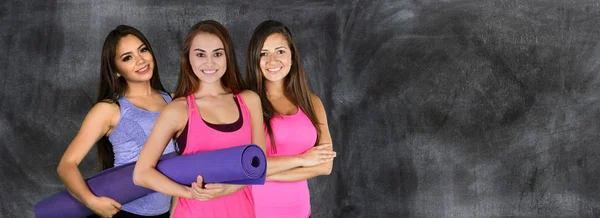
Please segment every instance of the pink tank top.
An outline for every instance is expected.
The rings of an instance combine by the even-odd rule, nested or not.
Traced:
[[[281,182],[267,181],[263,186],[252,186],[256,213],[257,217],[262,218],[305,218],[310,216],[310,196],[308,186],[306,180],[294,182]],[[267,156],[281,156],[298,155],[312,148],[315,144],[317,137],[317,132],[310,120],[298,106],[298,112],[293,115],[285,115],[281,117],[275,117],[271,119],[274,139],[276,141],[277,153],[273,153],[271,146],[270,139],[265,128],[267,151]]]
[[[186,139],[186,145],[182,153],[184,155],[225,148],[252,143],[250,117],[249,112],[241,95],[237,94],[235,96],[238,101],[243,124],[240,129],[232,132],[224,132],[216,130],[208,126],[201,117],[196,105],[194,95],[187,96],[188,112],[188,119]],[[255,213],[251,187],[247,186],[233,194],[214,199],[207,201],[200,201],[193,199],[179,198],[175,209],[173,213],[173,217],[178,217],[193,218],[198,217],[233,218],[255,218]]]

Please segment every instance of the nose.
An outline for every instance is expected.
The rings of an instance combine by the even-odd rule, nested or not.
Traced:
[[[138,53],[137,57],[137,61],[136,64],[141,65],[139,64],[144,64],[146,61],[145,57],[143,55],[139,55]]]
[[[274,54],[269,54],[271,55],[267,55],[267,63],[269,63],[273,62],[277,60]]]
[[[209,54],[208,59],[206,63],[206,65],[211,66],[213,66],[215,63],[214,59],[216,58],[211,55],[210,56]]]

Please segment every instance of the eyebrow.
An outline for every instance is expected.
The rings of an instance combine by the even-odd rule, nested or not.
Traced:
[[[206,51],[202,49],[197,48],[195,49],[193,50],[195,51],[206,52]],[[213,52],[215,52],[220,50],[224,50],[224,48],[216,48],[218,49],[214,49]]]
[[[127,52],[120,55],[119,58],[121,58],[125,55],[131,54],[133,52],[129,51],[131,52]],[[146,45],[142,43],[138,48],[138,50],[144,46]]]
[[[286,47],[282,45],[283,46],[279,46],[274,49],[276,50],[281,48],[288,49]],[[268,51],[268,49],[263,49],[260,51]]]

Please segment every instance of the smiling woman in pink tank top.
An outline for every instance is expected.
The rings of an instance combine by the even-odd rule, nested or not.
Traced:
[[[255,217],[252,189],[244,185],[210,184],[202,185],[202,176],[190,187],[178,184],[154,169],[167,141],[176,137],[181,155],[185,155],[253,143],[264,149],[265,143],[261,104],[259,96],[251,91],[241,91],[241,76],[236,64],[233,44],[225,27],[215,21],[208,20],[200,22],[191,28],[185,40],[181,60],[181,69],[175,95],[175,100],[163,110],[142,150],[134,171],[134,183],[159,192],[178,197],[171,217],[201,217],[238,218]]]
[[[304,218],[310,216],[310,200],[307,179],[322,175],[330,175],[332,168],[333,160],[336,154],[332,151],[331,138],[323,105],[319,98],[310,92],[306,80],[295,43],[288,28],[280,22],[268,20],[262,23],[256,28],[249,43],[246,82],[250,89],[258,93],[261,99],[265,124],[268,162],[267,175],[267,182],[262,186],[252,186],[256,213],[259,218],[274,218],[278,217],[295,218]]]

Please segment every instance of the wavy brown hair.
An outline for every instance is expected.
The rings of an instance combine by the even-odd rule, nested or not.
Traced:
[[[221,82],[225,89],[235,94],[239,93],[243,86],[243,82],[237,63],[233,43],[227,29],[219,23],[213,20],[205,20],[193,25],[190,29],[184,41],[181,57],[181,62],[180,71],[174,98],[183,97],[196,92],[200,87],[200,82],[198,77],[194,73],[191,67],[189,57],[192,41],[195,36],[201,33],[208,33],[216,36],[223,42],[227,64],[227,70],[221,78]]]
[[[284,86],[285,94],[293,103],[301,108],[310,120],[317,131],[317,138],[315,146],[318,142],[321,134],[318,122],[311,99],[312,92],[310,91],[301,62],[297,47],[290,31],[283,23],[271,20],[267,20],[258,25],[254,31],[249,43],[246,66],[246,75],[245,82],[250,90],[254,91],[260,96],[265,124],[271,143],[272,152],[277,153],[276,145],[273,134],[271,123],[272,118],[280,115],[275,112],[274,108],[267,98],[264,77],[260,68],[261,51],[265,41],[271,34],[280,34],[284,36],[292,53],[292,63],[290,71],[284,79]]]
[[[97,98],[97,102],[118,103],[118,100],[125,95],[124,94],[127,89],[127,81],[122,77],[117,77],[116,55],[116,51],[118,44],[122,38],[129,35],[133,35],[143,42],[151,54],[154,62],[154,67],[152,76],[150,82],[152,89],[167,92],[161,83],[156,59],[152,48],[149,42],[143,34],[138,30],[130,26],[120,25],[109,33],[104,42],[101,56],[99,89]],[[106,136],[103,136],[96,144],[100,170],[108,169],[114,166],[114,153],[111,144]]]

